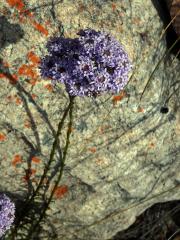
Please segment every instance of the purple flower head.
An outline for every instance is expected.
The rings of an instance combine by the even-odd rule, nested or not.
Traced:
[[[109,35],[109,34],[91,29],[86,29],[78,31],[79,38],[72,39],[59,37],[52,38],[47,44],[47,47],[49,54],[42,59],[40,67],[41,74],[43,77],[52,79],[53,83],[59,82],[64,83],[69,94],[73,96],[96,96],[104,92],[118,93],[126,84],[128,80],[128,74],[132,67],[127,54],[121,44],[115,39]]]
[[[14,221],[15,215],[15,206],[13,202],[4,194],[0,194],[0,237],[2,237],[6,231],[7,230],[9,229]]]

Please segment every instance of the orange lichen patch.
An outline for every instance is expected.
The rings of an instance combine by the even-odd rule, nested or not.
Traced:
[[[80,3],[78,8],[78,12],[82,12],[86,10],[86,6]]]
[[[18,105],[20,105],[22,102],[21,98],[17,97],[15,99],[15,103]]]
[[[96,148],[94,147],[90,147],[92,148],[88,148],[89,151],[93,153],[97,152],[96,151]]]
[[[7,96],[6,98],[8,102],[12,102],[13,100],[13,96],[11,95]]]
[[[53,89],[52,84],[47,84],[43,87],[45,88],[50,92],[52,92]]]
[[[68,186],[66,185],[60,185],[62,186],[58,186],[55,190],[54,195],[55,198],[59,199],[63,197],[68,191]]]
[[[32,65],[23,64],[18,70],[18,74],[21,75],[22,75],[32,78],[37,78],[37,73],[33,68],[35,67]]]
[[[27,16],[31,18],[32,17],[35,15],[27,9],[24,10],[20,12]]]
[[[101,134],[106,133],[104,132],[112,126],[109,125],[103,125],[105,126],[101,126],[99,129],[99,131]]]
[[[155,146],[155,145],[152,141],[149,145],[150,148],[154,148]]]
[[[10,65],[7,61],[3,61],[3,66],[6,67],[10,67]]]
[[[35,175],[36,171],[36,169],[31,169],[31,175]]]
[[[31,124],[29,120],[25,120],[24,125],[24,127],[29,128],[31,128]]]
[[[22,177],[22,179],[24,182],[28,182],[30,178],[28,175],[26,175]]]
[[[137,112],[144,112],[144,109],[143,108],[139,106],[137,110]]]
[[[40,59],[35,53],[31,51],[31,53],[30,51],[27,55],[28,60],[30,61],[35,65],[39,64],[40,60]]]
[[[41,159],[35,156],[33,157],[31,158],[33,159],[31,159],[33,163],[35,163],[39,164],[41,161]]]
[[[46,22],[45,20],[45,25],[50,26],[51,24],[51,23],[48,19]]]
[[[0,74],[0,78],[2,78],[6,77],[5,74],[1,73]]]
[[[11,78],[11,76],[8,77],[10,83],[12,84],[16,84],[18,81],[18,76],[15,74],[13,74]]]
[[[126,95],[126,92],[124,91],[122,91],[119,95],[115,96],[113,96],[112,102],[113,100],[113,105],[117,104],[117,102],[122,100]]]
[[[32,79],[28,81],[30,82],[29,83],[33,86],[35,86],[37,82],[37,79]]]
[[[113,3],[112,3],[111,7],[112,5],[112,10],[115,11],[116,9],[116,5],[117,4]]]
[[[2,142],[6,140],[6,135],[4,133],[0,133],[0,142]]]
[[[70,127],[69,130],[71,132],[73,132],[75,129],[72,127]]]
[[[32,22],[32,23],[35,29],[47,36],[49,34],[47,29],[43,26],[35,21]]]
[[[23,11],[25,6],[22,0],[7,0],[7,3],[11,6],[9,7],[14,7],[19,11]]]
[[[13,85],[17,83],[18,79],[18,76],[15,74],[12,75],[7,73],[1,73],[0,76],[0,78],[7,78],[12,85],[13,83]]]
[[[33,99],[33,100],[37,98],[37,95],[35,94],[31,94],[31,96]]]
[[[19,22],[22,23],[26,23],[27,21],[27,20],[24,15],[20,14],[19,17]]]
[[[22,156],[18,154],[16,154],[13,159],[12,162],[12,164],[15,168],[17,164],[22,163]]]
[[[31,176],[35,175],[36,171],[36,169],[26,169],[25,172],[26,170],[26,175],[22,177],[22,180],[26,182],[28,182],[30,180]],[[36,182],[36,181],[35,180],[35,182]]]

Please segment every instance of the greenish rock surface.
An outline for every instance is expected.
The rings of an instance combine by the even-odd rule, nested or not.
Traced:
[[[23,196],[27,194],[27,176],[31,183],[35,187],[48,160],[57,126],[68,103],[68,97],[63,85],[52,87],[49,80],[45,80],[40,77],[38,67],[38,58],[46,54],[45,45],[50,36],[58,35],[60,30],[64,30],[65,37],[75,37],[77,30],[88,27],[109,32],[123,44],[133,64],[133,71],[129,82],[124,91],[114,96],[107,94],[94,99],[76,97],[73,118],[73,125],[64,174],[59,186],[59,190],[64,186],[67,191],[57,193],[48,211],[47,221],[43,225],[44,231],[39,239],[49,239],[44,234],[47,229],[47,234],[51,235],[53,225],[57,234],[57,239],[66,240],[84,239],[93,240],[104,240],[112,238],[117,232],[126,228],[134,222],[137,216],[154,203],[180,199],[180,192],[178,187],[180,182],[180,173],[179,154],[180,150],[179,99],[179,84],[178,79],[179,61],[169,54],[163,57],[167,50],[164,36],[160,38],[163,31],[163,25],[153,5],[150,0],[112,1],[68,0],[51,2],[30,0],[13,5],[13,1],[2,0],[0,4],[3,26],[0,36],[1,48],[0,98],[0,192],[9,192]],[[59,157],[58,153],[49,174],[50,180],[49,193],[53,186],[59,168]],[[67,120],[60,138],[60,147],[64,147],[68,120]],[[168,106],[169,112],[165,115],[160,111],[163,106]],[[152,77],[141,100],[140,98],[147,81]],[[13,75],[16,83],[2,72]],[[27,168],[32,169],[32,174],[27,175]]]

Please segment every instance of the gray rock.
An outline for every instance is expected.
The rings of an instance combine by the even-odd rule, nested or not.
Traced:
[[[15,15],[11,20],[12,24],[20,24],[24,32],[23,38],[17,43],[11,43],[2,50],[1,58],[10,64],[3,67],[5,72],[18,75],[18,84],[12,84],[11,78],[1,76],[0,87],[0,125],[0,190],[23,195],[27,193],[27,178],[26,171],[29,167],[35,170],[30,177],[32,186],[36,186],[37,182],[41,175],[45,164],[48,160],[53,140],[53,137],[68,101],[67,95],[62,84],[52,89],[49,81],[40,78],[35,58],[32,57],[32,52],[39,56],[46,54],[45,44],[49,36],[58,33],[59,29],[64,32],[66,37],[75,37],[78,29],[90,27],[99,30],[104,30],[115,36],[125,47],[133,63],[133,69],[130,80],[123,93],[117,94],[123,96],[121,100],[109,94],[103,95],[95,99],[85,98],[76,98],[73,116],[73,126],[64,174],[60,185],[68,187],[68,192],[56,196],[49,209],[47,221],[43,225],[44,231],[39,239],[49,239],[43,234],[53,232],[52,224],[57,232],[57,239],[72,240],[78,239],[99,240],[111,239],[117,232],[126,228],[134,222],[137,216],[154,203],[180,199],[179,185],[180,181],[180,169],[179,158],[180,148],[179,101],[178,60],[168,53],[165,57],[166,47],[165,37],[160,37],[163,30],[163,25],[151,1],[134,0],[130,1],[78,1],[69,0],[61,1],[54,1],[54,6],[46,1],[39,1],[29,0],[23,8],[29,9],[33,16],[27,15],[23,17],[23,21],[19,23],[20,10],[15,7],[11,7],[6,3],[2,3],[4,9],[10,9],[10,16]],[[50,191],[54,185],[54,181],[59,170],[59,156],[58,151],[50,173]],[[61,147],[65,145],[66,129],[64,127],[60,140]],[[168,113],[162,113],[161,108],[168,107]],[[150,77],[149,83],[141,99],[141,96]],[[65,125],[67,127],[68,119]]]

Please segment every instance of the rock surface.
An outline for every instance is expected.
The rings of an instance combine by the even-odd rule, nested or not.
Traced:
[[[84,0],[38,1],[33,0],[23,1],[3,0],[0,4],[2,31],[0,35],[1,58],[0,87],[0,191],[7,191],[17,194],[24,195],[28,188],[27,183],[28,179],[35,186],[49,157],[55,131],[68,102],[68,98],[63,85],[53,87],[49,81],[42,79],[39,75],[38,67],[39,57],[43,56],[46,52],[45,44],[50,36],[57,34],[61,31],[67,37],[75,37],[77,30],[88,27],[98,30],[105,30],[117,38],[125,47],[133,63],[133,72],[129,82],[124,91],[114,96],[106,94],[94,99],[76,97],[70,147],[68,153],[63,178],[48,212],[50,221],[57,231],[58,239],[71,240],[77,239],[100,240],[109,239],[119,231],[125,229],[133,223],[138,215],[154,203],[180,199],[179,187],[180,183],[180,131],[178,66],[179,62],[172,56],[168,54],[164,57],[165,52],[167,51],[164,36],[160,37],[163,30],[163,25],[151,1],[134,0],[130,1],[88,1]],[[56,160],[49,175],[51,179],[50,190],[54,185],[55,176],[58,171],[59,158],[57,153]],[[61,147],[65,145],[66,129],[63,129],[60,141]],[[42,226],[51,233],[52,229],[48,222]],[[150,76],[151,79],[141,99],[141,95]],[[31,174],[27,175],[27,169],[31,169]],[[42,235],[39,239],[49,239]],[[162,107],[167,107],[165,113]]]

